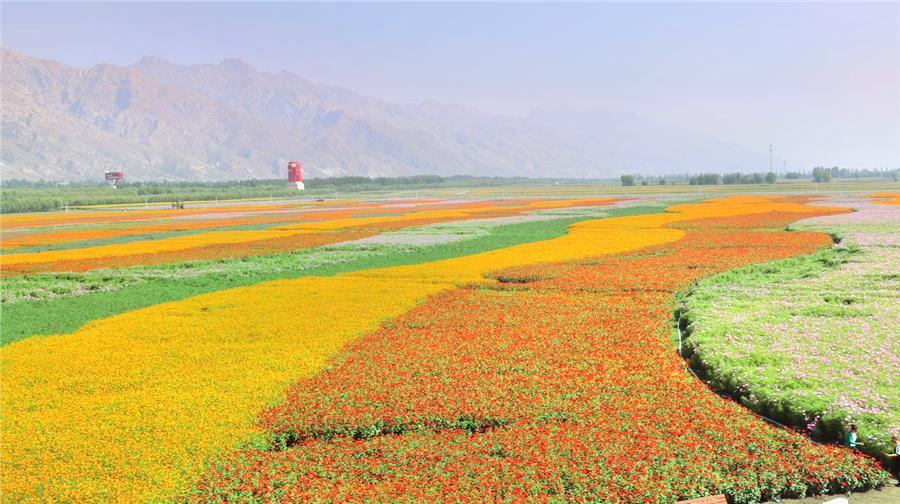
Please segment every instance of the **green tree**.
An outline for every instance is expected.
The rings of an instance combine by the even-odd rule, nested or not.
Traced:
[[[818,182],[824,183],[831,182],[832,174],[831,170],[820,166],[813,168],[813,178],[815,182],[820,183]]]

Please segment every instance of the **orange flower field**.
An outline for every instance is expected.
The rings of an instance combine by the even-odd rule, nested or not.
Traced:
[[[870,195],[870,197],[874,202],[879,203],[887,204],[900,205],[900,193],[893,192],[884,192],[880,193],[875,193]]]

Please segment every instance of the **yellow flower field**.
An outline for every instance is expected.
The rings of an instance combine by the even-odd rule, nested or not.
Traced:
[[[748,215],[776,211],[810,212],[811,208],[766,197],[736,197],[671,207],[669,213],[590,221],[573,225],[564,237],[432,263],[266,283],[207,294],[131,312],[91,323],[71,334],[31,338],[0,348],[3,420],[3,498],[13,501],[36,499],[76,501],[101,500],[150,500],[174,496],[189,486],[208,457],[253,437],[255,413],[277,398],[285,386],[324,367],[329,356],[350,340],[377,327],[382,321],[405,312],[426,297],[461,283],[483,281],[484,273],[509,267],[606,255],[678,240],[684,232],[664,227],[673,222],[717,216]]]

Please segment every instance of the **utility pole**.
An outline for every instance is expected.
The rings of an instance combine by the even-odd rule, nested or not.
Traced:
[[[773,166],[773,146],[771,143],[769,151],[770,155],[769,164],[769,170],[771,173]]]

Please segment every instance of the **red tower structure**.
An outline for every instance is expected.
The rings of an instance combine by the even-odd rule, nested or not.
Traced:
[[[301,163],[298,161],[289,161],[288,164],[288,181],[293,184],[296,184],[297,190],[304,190],[304,185],[302,179],[302,172]]]
[[[117,183],[125,178],[124,172],[120,171],[105,171],[105,179],[110,183],[113,188],[117,188]]]

